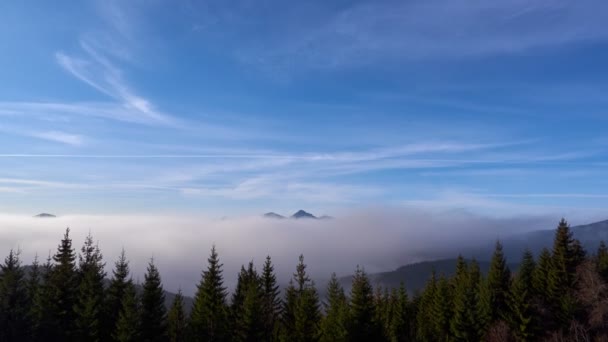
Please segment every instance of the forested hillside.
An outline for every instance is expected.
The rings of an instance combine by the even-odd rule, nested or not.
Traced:
[[[90,235],[77,253],[67,230],[55,254],[43,262],[35,260],[27,275],[18,251],[9,250],[0,270],[0,341],[538,341],[608,341],[608,249],[603,242],[596,251],[586,252],[579,241],[574,238],[566,220],[561,220],[555,232],[552,249],[545,249],[535,258],[529,250],[523,253],[517,274],[509,269],[501,243],[497,241],[486,275],[475,260],[455,259],[455,274],[448,275],[431,270],[424,288],[411,296],[406,289],[407,284],[391,288],[373,288],[373,282],[363,269],[357,266],[347,293],[334,274],[329,284],[315,284],[310,278],[302,255],[288,287],[282,291],[278,286],[271,258],[258,268],[252,263],[242,266],[234,293],[228,293],[223,283],[222,264],[214,246],[203,270],[191,311],[186,310],[183,296],[177,295],[167,310],[160,274],[153,261],[149,263],[140,294],[136,290],[130,275],[129,264],[124,252],[114,266],[109,285],[104,285],[105,274],[102,254]],[[318,286],[322,286],[327,297],[319,298]]]

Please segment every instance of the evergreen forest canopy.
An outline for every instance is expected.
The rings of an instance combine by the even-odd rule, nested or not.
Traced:
[[[272,260],[268,256],[259,271],[252,262],[241,268],[234,293],[229,293],[223,283],[222,264],[214,246],[203,270],[191,310],[186,307],[181,292],[176,295],[170,307],[166,308],[161,276],[152,259],[149,263],[141,291],[137,291],[130,274],[129,263],[123,250],[107,281],[102,253],[89,234],[78,254],[74,249],[68,228],[53,256],[41,263],[36,258],[30,267],[22,266],[19,251],[10,250],[0,269],[0,341],[429,341],[608,341],[608,249],[603,241],[593,255],[586,252],[579,241],[574,239],[568,223],[562,219],[556,230],[552,249],[544,249],[536,258],[529,250],[523,253],[518,274],[511,274],[500,242],[496,243],[488,275],[482,275],[477,262],[458,257],[455,274],[450,277],[432,272],[424,289],[410,297],[403,282],[399,288],[375,288],[363,268],[356,267],[350,292],[346,294],[334,273],[326,288],[326,298],[320,298],[316,285],[308,275],[304,257],[300,256],[293,278],[282,292],[278,286]]]

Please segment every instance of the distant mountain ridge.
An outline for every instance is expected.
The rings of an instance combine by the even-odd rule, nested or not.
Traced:
[[[322,220],[333,219],[333,217],[326,215],[325,215],[318,217],[304,210],[298,210],[297,212],[290,216],[288,217],[291,219],[317,219]],[[268,212],[264,214],[263,215],[264,218],[275,219],[286,219],[287,217],[276,213],[274,212]]]
[[[373,284],[385,287],[399,287],[401,282],[405,283],[406,289],[412,293],[422,289],[431,275],[433,270],[439,275],[449,276],[454,275],[457,259],[440,259],[432,260],[404,265],[392,271],[368,274]],[[544,230],[539,230],[515,235],[501,240],[505,257],[512,272],[517,272],[523,252],[526,248],[531,249],[536,259],[543,248],[552,248],[556,228]],[[601,240],[608,242],[608,220],[593,223],[570,227],[574,238],[579,240],[589,254],[595,253]],[[475,257],[480,266],[481,272],[485,274],[489,268],[491,258],[495,246],[493,242],[486,246],[474,249],[464,248],[460,254],[466,257]],[[350,284],[353,276],[339,278],[345,289],[350,289]]]
[[[34,216],[34,217],[39,218],[55,218],[56,216],[52,214],[46,213],[41,213],[39,214]]]
[[[518,261],[526,248],[530,249],[536,257],[539,255],[543,248],[552,249],[555,232],[555,228],[544,230],[538,230],[519,234],[506,237],[501,240],[506,258],[513,261]],[[608,243],[608,220],[605,220],[592,223],[570,227],[574,238],[579,240],[588,253],[594,253],[602,240]],[[485,246],[476,250],[470,251],[472,253],[463,253],[463,255],[471,255],[483,260],[488,260],[494,248],[494,244],[490,243]]]

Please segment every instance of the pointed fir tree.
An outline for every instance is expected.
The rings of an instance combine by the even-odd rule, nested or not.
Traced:
[[[142,329],[140,317],[141,315],[141,309],[140,300],[137,294],[132,280],[128,280],[122,298],[121,307],[112,336],[115,341],[122,342],[134,342],[141,341]]]
[[[596,255],[596,257],[597,269],[600,275],[604,280],[604,281],[608,281],[608,249],[604,241],[602,240],[599,245]]]
[[[20,252],[11,249],[0,268],[0,341],[22,341],[27,339],[29,326],[27,306],[28,302],[26,283],[24,277],[24,273],[19,256]]]
[[[388,333],[388,337],[389,341],[400,342],[410,340],[411,332],[409,310],[410,305],[407,291],[403,282],[401,282],[399,289],[394,289],[391,291],[390,302],[390,313],[391,311]]]
[[[551,257],[551,253],[547,248],[543,248],[539,255],[537,266],[534,271],[533,276],[533,286],[534,292],[542,298],[544,302],[550,301],[549,284],[548,284],[552,266]]]
[[[555,235],[548,282],[548,287],[550,298],[550,303],[557,322],[562,325],[567,324],[573,319],[578,309],[578,305],[574,293],[576,286],[576,268],[581,264],[584,259],[584,251],[577,240],[574,239],[569,225],[566,220],[562,218],[558,225]]]
[[[182,342],[186,341],[186,317],[184,303],[184,298],[180,289],[175,296],[167,317],[167,326],[169,341],[172,342]]]
[[[68,227],[56,253],[53,257],[54,264],[49,279],[49,291],[51,307],[46,309],[54,310],[47,313],[54,321],[45,337],[52,340],[72,341],[75,337],[75,328],[76,316],[73,309],[76,302],[76,298],[78,286],[78,276],[75,263],[76,257],[75,252],[72,246],[72,241],[69,235],[70,230]]]
[[[28,322],[30,325],[28,331],[28,341],[36,341],[36,332],[38,324],[38,320],[39,314],[38,314],[40,298],[42,286],[41,281],[42,281],[41,268],[38,259],[38,255],[36,254],[29,272],[29,277],[26,282],[27,302],[27,312]]]
[[[435,336],[435,329],[433,308],[434,306],[434,300],[437,289],[437,279],[435,270],[433,270],[430,279],[428,280],[417,304],[416,321],[416,334],[417,340],[424,342],[432,342],[436,341]]]
[[[231,309],[232,313],[232,325],[233,323],[232,333],[234,341],[255,341],[260,340],[263,336],[264,329],[263,322],[262,293],[262,289],[258,274],[254,267],[253,262],[250,262],[247,269],[242,268],[238,278],[236,290],[233,297],[233,301]]]
[[[167,315],[165,304],[165,298],[160,275],[157,268],[152,259],[147,268],[147,272],[144,277],[143,289],[141,299],[141,340],[150,342],[159,341],[165,341],[167,337],[166,323]]]
[[[194,305],[191,313],[189,326],[191,341],[226,341],[228,338],[228,307],[226,303],[226,289],[223,285],[222,266],[214,245],[209,258],[207,270],[203,272],[202,279],[198,286],[194,301]]]
[[[523,255],[519,271],[513,282],[509,299],[510,313],[508,322],[511,327],[514,334],[518,340],[525,341],[534,340],[535,336],[536,328],[535,324],[536,314],[532,305],[534,298],[534,288],[533,284],[534,280],[535,264],[533,256],[530,250],[526,249]]]
[[[495,247],[487,277],[487,284],[490,298],[491,316],[491,323],[507,318],[509,310],[508,299],[510,291],[511,273],[506,263],[506,260],[504,256],[502,244],[497,240]]]
[[[491,300],[492,298],[490,288],[487,279],[482,277],[479,282],[478,286],[478,290],[477,301],[475,307],[475,311],[477,336],[484,338],[485,337],[492,320],[492,314],[493,310],[491,306]]]
[[[452,316],[453,303],[452,294],[452,289],[450,283],[446,277],[442,275],[438,280],[434,298],[433,299],[432,305],[434,333],[438,341],[447,341],[450,337],[450,319]],[[466,274],[461,276],[466,277]]]
[[[553,272],[552,259],[551,253],[547,248],[543,248],[539,254],[538,261],[533,274],[533,292],[535,295],[535,310],[538,315],[537,320],[539,324],[538,328],[542,331],[552,331],[556,326],[553,307],[553,295],[550,283]]]
[[[122,308],[122,301],[128,286],[130,286],[129,273],[129,264],[126,258],[124,248],[115,264],[107,291],[106,292],[104,308],[104,321],[103,323],[106,339],[111,338],[111,333],[114,329]]]
[[[281,339],[285,341],[303,342],[306,341],[316,341],[319,337],[319,328],[321,317],[319,299],[317,291],[314,284],[306,273],[306,266],[303,255],[300,255],[296,271],[290,284],[286,290],[286,294],[285,307],[283,311],[283,322],[284,324]]]
[[[336,341],[334,342],[347,341],[347,332],[349,313],[348,301],[343,288],[340,284],[335,273],[332,273],[331,278],[327,286],[327,297],[324,303],[325,315],[322,320],[321,325],[321,341],[328,342]]]
[[[457,277],[454,290],[453,309],[453,315],[450,321],[450,330],[455,341],[473,341],[481,339],[480,326],[481,318],[477,309],[478,305],[481,276],[479,266],[476,260],[472,260],[468,266],[467,273]]]
[[[57,312],[57,304],[54,300],[54,296],[53,287],[50,280],[53,272],[53,266],[50,252],[46,261],[42,266],[40,274],[40,280],[36,294],[33,298],[32,306],[30,307],[31,327],[31,341],[45,341],[55,334],[57,316],[53,313]]]
[[[281,302],[279,286],[277,283],[276,276],[274,272],[274,268],[270,256],[267,256],[262,272],[260,281],[262,285],[262,306],[264,327],[263,338],[264,341],[274,341],[278,339],[278,333],[281,310]]]
[[[373,321],[376,325],[378,330],[379,336],[384,339],[388,334],[388,329],[391,315],[389,302],[390,300],[390,293],[388,289],[378,285],[375,289],[373,298],[373,302],[374,314]]]
[[[84,340],[93,342],[103,340],[105,335],[102,329],[103,317],[104,290],[105,266],[102,260],[102,255],[98,247],[95,244],[90,233],[86,238],[79,257],[79,268],[78,275],[80,280],[75,304],[73,309],[76,315],[75,327],[76,329],[75,335],[78,340]]]
[[[350,306],[350,325],[348,331],[350,341],[370,341],[377,340],[381,337],[379,322],[374,321],[375,313],[373,290],[369,278],[363,269],[357,266],[352,283]]]

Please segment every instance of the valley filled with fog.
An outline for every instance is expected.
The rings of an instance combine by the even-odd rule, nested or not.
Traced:
[[[224,267],[225,282],[230,289],[234,286],[240,266],[252,260],[260,270],[265,256],[270,255],[276,268],[279,283],[286,284],[294,272],[300,254],[304,255],[311,276],[323,287],[332,272],[345,276],[352,274],[357,264],[363,266],[368,273],[388,271],[409,263],[454,256],[464,250],[515,234],[540,229],[552,229],[557,221],[556,217],[489,218],[462,211],[435,211],[393,208],[361,210],[343,213],[337,218],[325,220],[305,219],[272,219],[254,216],[217,219],[204,216],[187,215],[179,216],[132,215],[114,216],[90,215],[68,215],[55,218],[38,218],[15,215],[0,215],[0,249],[6,255],[10,249],[21,249],[23,264],[30,264],[36,254],[42,263],[49,254],[53,255],[67,227],[71,229],[70,234],[75,249],[79,251],[87,234],[91,233],[100,246],[109,275],[122,247],[126,250],[134,280],[142,282],[147,263],[153,258],[160,271],[165,289],[174,292],[181,288],[187,296],[193,295],[207,261],[211,247],[215,244]]]

